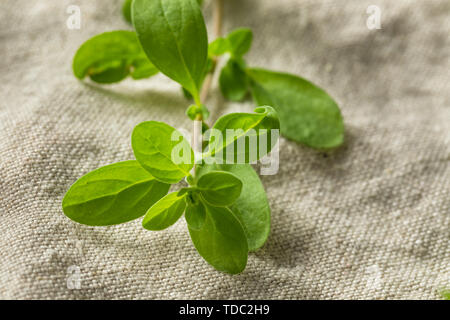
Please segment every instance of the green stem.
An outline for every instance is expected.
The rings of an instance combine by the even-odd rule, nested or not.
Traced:
[[[222,37],[223,16],[224,0],[215,0],[214,15],[213,20],[214,18],[214,28],[213,30],[214,38]],[[213,67],[210,73],[206,77],[201,91],[200,98],[201,102],[205,102],[208,97],[209,92],[212,85],[212,82],[216,72],[216,68],[218,61],[217,57],[213,57]]]
[[[218,60],[215,56],[213,59],[213,67],[210,73],[209,72],[204,81],[200,95],[200,99],[195,99],[198,106],[202,103],[206,102],[217,69]],[[214,15],[214,28],[213,30],[214,34],[214,38],[218,38],[222,36],[222,33],[224,0],[215,0]],[[204,121],[202,114],[198,114],[194,122],[193,135],[191,143],[193,147],[194,151],[201,151],[202,122]],[[196,164],[195,163],[191,175],[195,175]]]

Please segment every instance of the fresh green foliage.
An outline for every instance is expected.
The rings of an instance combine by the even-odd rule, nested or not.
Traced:
[[[253,34],[251,30],[247,28],[241,28],[235,30],[228,34],[228,36],[224,38],[218,38],[209,44],[209,52],[210,56],[219,56],[229,52],[233,59],[239,59],[243,57],[250,49],[252,44],[253,38]]]
[[[132,134],[132,147],[136,158],[144,168],[152,174],[157,179],[163,182],[171,184],[177,183],[183,178],[188,175],[194,164],[194,154],[188,142],[176,129],[162,122],[148,121],[140,124],[136,126]],[[174,163],[172,155],[173,151],[179,159],[178,163]]]
[[[442,290],[441,293],[442,297],[446,300],[450,300],[450,290]]]
[[[241,224],[234,214],[229,208],[223,207],[215,207],[204,203],[206,211],[206,219],[202,228],[195,230],[189,226],[189,232],[194,245],[201,256],[209,263],[218,270],[227,272],[233,274],[241,273],[245,268],[247,262],[248,250],[247,240]]]
[[[141,217],[146,211],[142,224],[145,229],[156,231],[165,229],[177,222],[184,212],[193,243],[204,259],[219,270],[234,274],[242,271],[245,267],[249,250],[256,250],[266,241],[270,226],[270,212],[261,182],[250,165],[199,165],[194,178],[189,174],[193,166],[194,154],[188,143],[178,131],[166,124],[154,121],[140,123],[134,130],[132,136],[132,145],[137,161],[127,161],[97,169],[78,180],[67,193],[63,201],[63,210],[68,217],[80,223],[91,225],[106,225],[122,223]],[[279,125],[275,111],[269,107],[257,108],[256,114],[236,114],[237,117],[221,117],[214,127],[222,128],[224,119],[233,127],[239,126],[239,120],[244,130],[253,127],[270,128]],[[175,183],[185,177],[190,186],[168,195],[169,184]],[[177,155],[188,162],[180,164],[173,160]]]
[[[342,144],[344,136],[344,129],[343,120],[339,108],[333,99],[324,91],[308,81],[293,75],[269,71],[261,69],[248,69],[247,72],[252,80],[252,92],[256,102],[259,104],[265,104],[272,105],[278,112],[282,126],[282,133],[289,138],[303,143],[311,147],[318,148],[331,148],[336,147]]]
[[[229,51],[234,58],[240,58],[246,54],[250,49],[252,44],[253,38],[253,34],[251,30],[247,28],[241,28],[236,30],[235,30],[229,34],[227,38],[229,45]]]
[[[270,220],[271,212],[268,200],[263,186],[257,174],[250,164],[234,164],[236,165],[224,164],[221,165],[215,164],[210,165],[204,164],[196,168],[196,176],[198,180],[204,175],[216,171],[222,171],[232,173],[241,180],[243,185],[241,193],[239,197],[230,208],[241,223],[247,238],[249,251],[255,251],[261,247],[266,241],[270,232]]]
[[[122,11],[124,18],[127,22],[132,23],[132,18],[131,11],[132,1],[134,0],[125,0],[122,7]],[[201,6],[203,5],[203,0],[197,0],[198,5]]]
[[[163,230],[169,227],[175,223],[182,215],[186,207],[186,202],[185,200],[186,194],[180,196],[178,193],[174,192],[174,193],[169,194],[160,200],[149,209],[144,218],[142,224],[145,229],[155,231]]]
[[[73,70],[76,77],[80,80],[88,76],[95,82],[104,83],[111,83],[120,81],[124,79],[129,75],[136,80],[151,77],[159,72],[153,64],[149,61],[141,47],[135,33],[131,31],[113,31],[100,34],[85,42],[78,50],[74,58],[73,65]]]
[[[248,91],[249,85],[248,78],[246,72],[236,60],[230,59],[222,70],[219,79],[220,88],[223,95],[226,99],[233,101],[240,101],[244,99]]]
[[[253,39],[253,32],[247,28],[240,28],[208,44],[206,28],[200,7],[202,0],[125,0],[122,9],[125,19],[134,25],[135,31],[111,31],[96,36],[83,43],[74,57],[73,70],[76,77],[80,79],[87,77],[98,83],[118,82],[130,76],[134,79],[144,79],[161,72],[180,84],[186,97],[195,103],[187,108],[186,115],[192,120],[202,120],[202,131],[210,133],[197,160],[188,141],[174,128],[162,122],[148,121],[137,125],[132,134],[131,144],[136,160],[121,162],[97,169],[79,179],[67,192],[62,203],[63,211],[70,219],[86,225],[103,226],[124,223],[144,216],[141,226],[152,231],[163,230],[173,225],[184,215],[193,244],[204,259],[218,270],[234,274],[242,272],[247,264],[248,252],[257,250],[264,245],[270,233],[271,211],[267,197],[258,175],[249,163],[253,163],[271,151],[279,139],[271,130],[280,130],[288,138],[319,149],[336,147],[343,143],[344,127],[340,110],[332,98],[320,88],[297,76],[249,67],[244,57],[250,50]],[[250,90],[258,106],[252,113],[232,113],[220,117],[211,128],[204,122],[210,114],[200,96],[204,79],[222,65],[218,60],[223,54],[228,60],[219,75],[220,90],[225,98],[232,101],[242,101]],[[183,180],[189,185],[167,195],[170,185]]]
[[[230,208],[241,222],[248,241],[248,247],[250,251],[255,251],[261,247],[266,241],[270,232],[270,220],[271,212],[268,200],[263,186],[257,174],[250,164],[240,164],[238,165],[221,165],[219,169],[232,173],[242,181],[243,187],[240,196]]]
[[[212,171],[200,177],[197,183],[197,189],[199,190],[202,197],[207,203],[217,206],[228,206],[233,204],[240,196],[242,188],[242,181],[232,173],[217,171]]]
[[[220,37],[219,37],[209,44],[208,49],[208,54],[211,56],[220,56],[224,54],[229,51],[229,46],[228,39]]]
[[[187,206],[185,214],[185,218],[188,225],[190,229],[196,230],[200,230],[203,226],[205,222],[206,218],[206,211],[205,207],[201,201],[199,194],[191,193],[187,198]]]
[[[132,23],[132,19],[131,10],[132,0],[125,0],[122,6],[122,13],[124,18],[127,22]]]
[[[200,115],[203,120],[207,120],[208,119],[210,114],[208,109],[207,109],[205,105],[201,104],[200,106],[196,105],[192,105],[187,109],[186,114],[191,120],[196,120],[199,115]]]
[[[263,105],[271,105],[278,111],[282,125],[282,134],[288,138],[303,143],[308,146],[319,149],[325,149],[337,147],[343,143],[344,135],[344,126],[342,116],[336,102],[324,91],[308,81],[297,76],[260,69],[247,67],[243,57],[250,49],[253,37],[251,30],[243,28],[233,31],[225,38],[219,38],[209,44],[209,56],[219,56],[229,52],[230,58],[221,72],[219,80],[221,92],[226,99],[233,101],[240,101],[244,99],[250,87],[256,104]]]
[[[232,151],[234,163],[251,163],[266,155],[275,146],[277,139],[272,139],[271,134],[271,130],[276,130],[280,128],[280,123],[277,113],[272,107],[266,106],[256,108],[253,113],[234,113],[223,116],[217,120],[213,128],[221,133],[222,140],[211,137],[208,151],[205,156],[218,157],[222,154],[223,159],[227,159],[227,155]],[[268,141],[265,150],[260,149],[260,140]],[[228,134],[228,130],[233,130],[239,134],[233,135]],[[253,138],[258,143],[251,143]],[[250,143],[245,142],[250,139]],[[246,146],[242,149],[240,146]]]
[[[196,0],[133,0],[133,23],[143,48],[151,62],[163,73],[180,84],[191,93],[195,101],[199,105],[199,93],[207,65],[207,56],[208,44],[206,28],[201,11]]]
[[[78,180],[69,190],[66,194],[63,200],[62,205],[64,213],[71,219],[80,223],[93,226],[104,226],[118,224],[130,221],[138,218],[144,215],[148,208],[151,206],[168,192],[170,185],[158,181],[139,165],[137,161],[125,161],[103,167],[89,173]]]
[[[253,34],[251,30],[247,28],[240,28],[232,32],[225,38],[219,38],[209,44],[208,52],[210,56],[220,56],[226,53],[230,53],[230,58],[225,66],[221,71],[219,82],[220,88],[223,95],[226,99],[233,101],[241,101],[246,95],[249,90],[249,83],[247,75],[245,71],[246,67],[246,63],[242,58],[250,49],[253,38]]]

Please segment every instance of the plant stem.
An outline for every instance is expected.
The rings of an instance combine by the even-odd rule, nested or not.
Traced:
[[[214,26],[213,30],[214,38],[222,37],[222,33],[224,0],[215,0],[214,15],[213,17],[214,21]],[[206,76],[201,92],[200,97],[202,102],[205,102],[208,96],[216,70],[216,68],[218,61],[217,57],[213,57],[213,67],[211,72]]]
[[[214,13],[213,18],[214,22],[214,26],[213,30],[214,38],[222,37],[222,33],[224,0],[214,0]],[[193,130],[193,134],[191,144],[195,152],[202,152],[202,125],[203,119],[202,114],[198,114],[194,122]],[[216,72],[218,61],[218,57],[213,57],[213,64],[211,72],[207,75],[204,81],[200,95],[200,99],[201,103],[205,103],[208,97],[209,92]],[[196,166],[195,163],[191,174],[194,175]]]
[[[223,14],[224,10],[224,0],[216,0],[215,3],[216,3],[215,7],[214,16],[214,35],[217,39],[217,37],[222,37]]]

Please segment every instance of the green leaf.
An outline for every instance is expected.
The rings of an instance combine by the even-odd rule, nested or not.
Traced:
[[[251,163],[259,159],[269,153],[276,144],[278,136],[273,139],[271,129],[279,130],[280,124],[277,114],[273,108],[268,106],[255,108],[255,113],[233,113],[223,116],[217,120],[213,127],[216,130],[211,133],[209,149],[203,157],[213,157],[220,159],[222,154],[222,159],[226,160],[226,163]],[[266,148],[260,150],[261,142],[266,141]],[[218,139],[215,132],[220,133],[222,140]],[[235,134],[229,134],[230,130]]]
[[[193,95],[195,101],[199,105],[199,91],[204,78],[207,61],[208,42],[205,23],[199,6],[196,0],[134,0],[133,5],[133,23],[143,48],[148,57],[159,70],[170,78],[179,83]]]
[[[153,121],[147,121],[136,126],[132,134],[132,147],[136,158],[144,169],[151,173],[157,179],[163,182],[173,184],[178,182],[183,178],[188,175],[194,164],[194,153],[189,144],[179,131],[164,123]]]
[[[131,10],[131,8],[132,0],[125,0],[122,7],[122,13],[124,18],[127,22],[132,23]]]
[[[237,274],[243,271],[246,267],[248,252],[247,240],[243,229],[239,221],[231,210],[225,207],[215,207],[205,204],[206,214],[206,219],[203,226],[200,230],[195,230],[189,226],[189,232],[194,245],[201,256],[210,264],[219,271],[223,271],[232,274]]]
[[[182,92],[184,96],[187,100],[193,100],[193,98],[190,92],[183,87],[181,87],[182,91]]]
[[[242,28],[232,31],[227,37],[229,45],[229,50],[231,54],[235,57],[239,58],[246,54],[250,49],[252,44],[253,36],[251,29],[245,28]]]
[[[441,294],[445,300],[450,300],[450,290],[443,290],[442,289]]]
[[[270,232],[271,218],[271,212],[268,200],[263,186],[257,174],[250,164],[241,164],[239,165],[221,165],[220,169],[231,173],[238,177],[243,182],[243,187],[240,196],[231,207],[232,210],[240,221],[244,229],[248,242],[249,251],[255,251],[265,244]]]
[[[240,64],[233,59],[230,59],[222,70],[219,79],[220,88],[223,95],[226,99],[233,101],[240,101],[244,98],[247,93],[249,88],[249,84],[247,76],[245,72],[241,67]]]
[[[96,66],[92,66],[89,71],[90,77],[92,81],[103,84],[108,84],[123,81],[129,74],[129,67],[125,61],[112,61],[114,62],[109,62],[102,64],[97,64]]]
[[[186,203],[185,198],[187,194],[179,196],[177,192],[169,194],[160,200],[149,209],[146,214],[143,220],[142,224],[145,229],[153,231],[158,231],[163,230],[173,225],[182,215],[186,207]]]
[[[197,188],[200,192],[203,198],[210,204],[214,206],[228,206],[234,203],[241,193],[242,188],[242,184],[241,180],[233,174],[228,172],[212,171],[200,177],[197,182]]]
[[[203,226],[205,222],[206,218],[206,210],[199,197],[196,193],[191,193],[187,198],[187,206],[185,214],[185,218],[188,225],[190,229],[196,230],[200,230]]]
[[[186,114],[191,120],[195,120],[197,119],[197,115],[201,115],[203,120],[209,119],[208,118],[210,114],[209,110],[207,109],[205,105],[201,104],[200,106],[196,105],[192,105],[187,109]]]
[[[133,62],[133,66],[134,68],[131,72],[131,76],[134,80],[138,80],[148,78],[159,73],[159,71],[154,65],[149,62],[148,58],[144,57],[146,58],[138,59],[137,59]]]
[[[139,165],[138,161],[125,161],[103,167],[89,173],[81,178],[69,189],[64,198],[62,204],[63,210],[66,216],[75,221],[84,224],[94,226],[104,226],[118,224],[130,221],[141,217],[151,206],[168,192],[170,185],[158,181]]]
[[[212,56],[219,56],[229,51],[229,44],[228,39],[223,38],[219,37],[209,44],[208,51],[209,55]]]
[[[78,50],[73,61],[73,70],[76,77],[81,80],[88,76],[95,82],[104,83],[111,83],[120,81],[124,79],[129,75],[136,79],[141,79],[145,77],[149,77],[159,72],[155,66],[149,61],[141,47],[135,33],[130,31],[113,31],[100,34],[86,41]]]
[[[253,38],[253,34],[251,30],[247,28],[240,28],[235,30],[228,34],[227,38],[220,37],[216,39],[212,42],[209,45],[208,51],[210,56],[219,56],[229,52],[234,59],[240,59],[250,50],[252,43]]]
[[[193,188],[189,187],[184,187],[177,191],[178,196],[180,197],[189,193],[189,192],[194,190]]]
[[[258,175],[250,164],[228,165],[216,165],[218,164],[209,165],[203,164],[196,167],[196,179],[200,179],[204,175],[210,172],[220,170],[232,173],[242,181],[243,187],[240,196],[231,207],[230,207],[235,215],[240,221],[245,232],[248,243],[249,251],[255,251],[261,247],[266,241],[270,233],[271,217],[271,212],[269,203],[263,186]]]
[[[290,74],[274,72],[261,69],[248,69],[247,72],[252,80],[252,91],[255,101],[260,105],[268,104],[272,105],[278,112],[282,124],[283,124],[281,132],[286,137],[305,144],[310,147],[323,149],[337,147],[343,143],[344,135],[344,126],[342,116],[338,106],[334,100],[324,91],[306,80]]]

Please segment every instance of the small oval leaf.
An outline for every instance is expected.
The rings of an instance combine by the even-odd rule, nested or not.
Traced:
[[[83,80],[88,75],[94,82],[105,83],[111,83],[118,82],[124,79],[129,75],[136,79],[140,79],[149,77],[159,72],[153,64],[149,61],[140,45],[135,32],[129,31],[114,31],[103,33],[93,37],[84,43],[78,50],[73,61],[73,70],[76,77]]]
[[[130,221],[140,217],[156,202],[164,196],[168,192],[170,185],[158,181],[139,165],[138,161],[126,161],[102,167],[87,174],[75,182],[65,195],[62,204],[63,210],[66,216],[75,221],[86,225],[97,226],[104,226],[118,224]]]
[[[190,228],[194,230],[200,230],[203,226],[205,222],[206,218],[206,211],[204,205],[198,200],[194,201],[188,201],[188,202],[185,214],[185,218],[187,223],[189,227]]]
[[[134,60],[133,65],[133,67],[131,71],[131,76],[134,80],[138,80],[148,78],[159,73],[159,70],[145,57],[146,58],[141,58]]]
[[[264,188],[258,175],[250,164],[241,164],[239,165],[221,165],[219,169],[232,173],[242,181],[243,187],[240,196],[231,207],[232,210],[240,221],[244,229],[248,242],[249,251],[255,251],[264,245],[270,233],[271,219],[271,212],[269,203]]]
[[[247,238],[249,251],[255,251],[261,247],[266,242],[270,232],[271,220],[271,212],[269,202],[263,186],[259,177],[251,165],[247,164],[229,165],[220,165],[216,164],[210,165],[203,164],[196,167],[196,179],[200,179],[201,177],[209,172],[220,170],[232,173],[241,180],[243,185],[241,193],[238,199],[232,204],[230,208],[241,223]]]
[[[280,127],[280,123],[277,113],[272,107],[266,106],[256,108],[254,113],[233,113],[223,116],[217,120],[212,129],[210,140],[209,148],[203,157],[212,157],[224,159],[226,164],[248,163],[252,163],[269,153],[276,144],[279,136],[278,131]]]
[[[219,56],[229,51],[229,44],[228,39],[227,39],[220,37],[210,43],[208,47],[208,54],[211,56]]]
[[[189,226],[189,232],[194,245],[201,256],[210,264],[219,271],[223,271],[232,274],[237,274],[241,272],[245,269],[247,263],[248,251],[247,240],[243,229],[240,223],[231,210],[225,207],[215,207],[205,204],[206,214],[206,219],[203,227],[199,230],[195,230]]]
[[[205,200],[210,204],[214,206],[228,206],[234,203],[241,193],[242,187],[242,183],[240,179],[233,174],[228,172],[212,171],[201,176],[197,182],[197,188]]]
[[[235,30],[228,34],[227,38],[229,45],[229,50],[233,56],[239,58],[246,54],[250,49],[252,44],[253,36],[251,29],[247,28],[240,28]]]
[[[91,80],[98,83],[103,84],[108,84],[123,81],[129,74],[129,67],[125,61],[113,61],[115,62],[105,64],[101,64],[94,67],[94,65],[89,71],[89,75]]]
[[[132,0],[126,0],[123,2],[122,9],[122,13],[124,18],[127,22],[132,23],[131,10],[131,8]]]
[[[230,59],[225,66],[221,71],[219,79],[219,83],[220,87],[222,93],[225,98],[231,101],[240,101],[244,99],[249,89],[249,84],[248,80],[247,75],[243,69],[241,68],[240,64],[232,59]]]
[[[206,120],[209,118],[210,113],[208,109],[207,109],[205,105],[201,104],[200,106],[196,105],[190,105],[186,111],[186,115],[193,121],[197,119],[198,115],[201,115],[201,119]]]
[[[194,164],[194,153],[189,144],[179,131],[164,123],[155,121],[147,121],[136,126],[132,134],[132,147],[136,158],[144,169],[148,171],[157,179],[166,183],[175,184],[188,175]]]
[[[180,218],[184,211],[186,207],[186,203],[185,199],[186,195],[179,196],[177,192],[175,192],[168,195],[161,199],[150,208],[146,214],[143,220],[142,224],[145,229],[153,231],[158,231],[163,230],[173,225]]]
[[[249,69],[247,72],[252,80],[252,93],[257,104],[271,104],[277,111],[283,126],[281,131],[284,136],[314,148],[324,149],[337,147],[343,143],[344,137],[344,127],[342,115],[336,102],[324,91],[310,82],[297,76],[284,73],[274,72],[262,69]]]
[[[208,51],[208,42],[205,23],[199,6],[196,0],[134,0],[132,6],[133,23],[143,48],[149,59],[164,74],[180,84],[192,94],[197,103],[201,84],[204,78]]]

